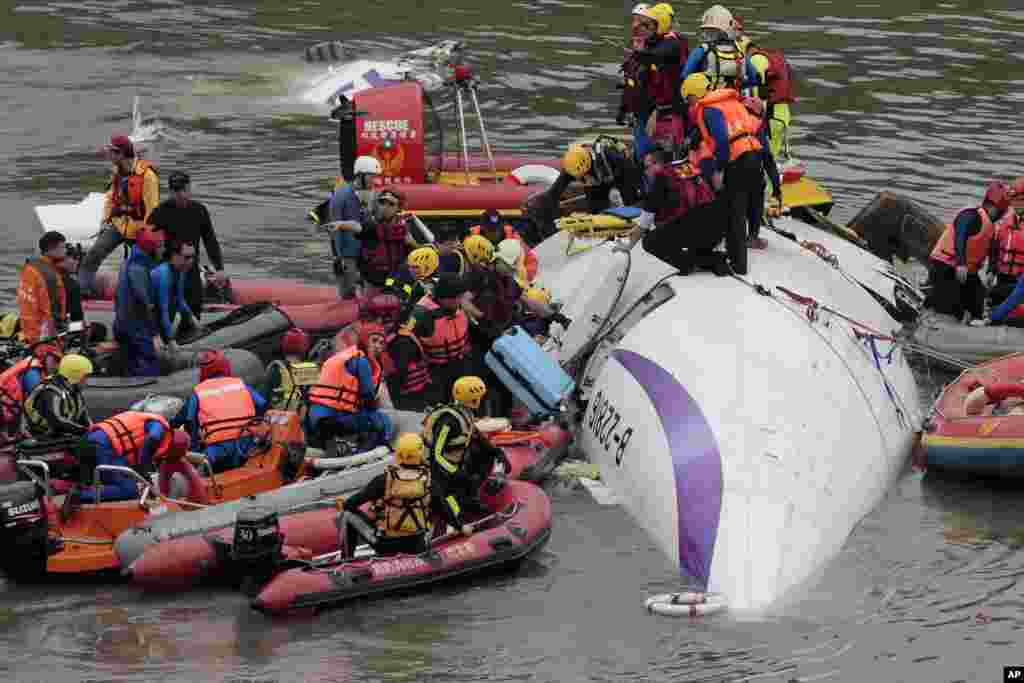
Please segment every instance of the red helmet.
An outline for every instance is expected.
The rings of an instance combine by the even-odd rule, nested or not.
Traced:
[[[200,382],[209,379],[228,376],[232,375],[232,368],[230,362],[222,351],[208,351],[201,354],[199,358],[200,370]]]
[[[151,256],[157,256],[162,248],[164,243],[164,231],[149,225],[140,226],[135,238],[136,244],[140,249]]]
[[[365,350],[367,349],[371,337],[376,336],[386,337],[386,329],[382,325],[370,323],[365,323],[360,326],[358,342],[359,347]]]
[[[310,338],[304,331],[298,328],[292,328],[287,331],[282,340],[281,345],[282,352],[286,355],[294,355],[303,356],[309,351],[310,345]]]
[[[989,186],[985,195],[983,201],[991,204],[999,210],[1004,211],[1008,209],[1011,197],[1011,190],[1004,182],[996,181]]]
[[[191,446],[191,439],[188,433],[179,429],[173,431],[172,441],[169,450],[169,455],[175,458],[179,458],[186,455]]]

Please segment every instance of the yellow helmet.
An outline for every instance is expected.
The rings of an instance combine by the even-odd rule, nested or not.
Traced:
[[[14,337],[18,327],[19,318],[18,314],[7,312],[0,319],[0,337],[5,338],[9,338]]]
[[[437,270],[439,266],[439,257],[437,251],[430,247],[419,247],[411,252],[407,258],[407,263],[418,279],[425,279],[433,275]]]
[[[58,370],[58,374],[62,376],[72,384],[78,384],[82,382],[85,377],[91,374],[94,370],[93,365],[89,359],[79,354],[69,354],[64,356],[59,365]]]
[[[487,238],[480,235],[471,235],[465,239],[463,244],[464,250],[471,263],[478,265],[491,263],[494,258],[494,245]]]
[[[551,292],[547,289],[542,287],[534,286],[527,289],[526,294],[527,298],[532,301],[545,305],[545,306],[550,305],[552,299]]]
[[[408,467],[415,467],[424,465],[424,443],[420,435],[412,432],[401,433],[395,445],[395,460],[400,465]]]
[[[458,379],[453,386],[453,397],[456,402],[467,406],[473,409],[477,409],[481,402],[487,391],[486,385],[480,377],[474,376],[465,376]]]
[[[699,98],[703,97],[709,90],[711,85],[710,80],[706,74],[702,72],[692,74],[685,79],[681,88],[681,93],[684,98],[692,96]]]
[[[654,15],[658,25],[657,30],[657,35],[666,35],[671,29],[674,17],[674,11],[671,5],[667,3],[659,3],[650,8],[649,13]]]
[[[563,157],[561,163],[563,171],[579,181],[585,174],[589,172],[592,166],[592,157],[590,151],[581,145],[571,145]]]

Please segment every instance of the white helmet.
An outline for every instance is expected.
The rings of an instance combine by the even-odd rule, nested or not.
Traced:
[[[518,239],[512,238],[508,238],[503,240],[499,243],[495,252],[495,258],[503,262],[510,267],[515,267],[521,259],[523,254],[521,245]]]
[[[632,8],[631,15],[637,15],[646,16],[645,12],[651,7],[646,3],[638,3]]]
[[[701,21],[701,29],[716,29],[728,33],[732,32],[734,25],[734,21],[732,13],[722,5],[714,5],[707,10],[703,15]]]
[[[359,156],[355,161],[353,171],[355,175],[365,174],[378,175],[382,174],[382,168],[380,163],[374,156]]]

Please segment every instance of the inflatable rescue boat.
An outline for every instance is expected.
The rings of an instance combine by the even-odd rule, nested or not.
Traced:
[[[7,550],[0,558],[0,569],[10,577],[31,580],[51,574],[85,574],[117,569],[119,562],[115,549],[115,540],[123,531],[145,520],[157,518],[170,512],[192,510],[274,489],[302,475],[303,468],[304,440],[298,418],[293,412],[269,411],[264,419],[258,419],[245,429],[257,439],[256,449],[240,467],[218,474],[207,464],[201,475],[191,463],[182,461],[160,463],[156,482],[145,481],[133,468],[76,461],[78,482],[92,481],[104,473],[130,477],[136,480],[140,494],[137,500],[77,504],[72,497],[64,495],[74,482],[51,477],[59,472],[44,460],[32,458],[30,449],[20,450],[18,464],[22,475],[30,480],[0,486],[0,541]],[[180,498],[168,498],[176,474],[186,482]]]
[[[429,552],[419,555],[372,556],[343,561],[311,562],[304,566],[280,573],[269,582],[251,603],[254,609],[278,616],[292,611],[324,608],[364,596],[380,595],[449,580],[505,565],[515,564],[544,546],[550,536],[552,519],[550,499],[542,489],[528,482],[508,481],[497,487],[483,486],[480,499],[493,513],[474,523],[475,532],[468,536],[452,533],[433,539]]]
[[[954,381],[945,387],[933,406],[930,417],[925,423],[921,444],[926,469],[958,473],[975,476],[1018,479],[1024,477],[1024,354],[1018,353],[984,363],[964,372]]]
[[[581,386],[576,405],[577,446],[601,467],[602,479],[687,581],[687,591],[724,597],[730,609],[761,609],[786,599],[838,552],[850,531],[880,500],[906,463],[919,419],[917,388],[906,357],[891,333],[901,324],[858,280],[845,274],[863,254],[862,274],[884,268],[884,262],[858,249],[857,259],[839,254],[842,271],[786,235],[762,228],[766,249],[749,251],[749,275],[718,277],[701,270],[685,277],[637,246],[628,254],[611,250],[613,243],[594,241],[590,249],[570,254],[570,235],[563,230],[536,248],[546,285],[564,301],[562,313],[573,321],[565,331],[552,326],[552,350]],[[782,221],[776,226],[818,242],[821,232]]]
[[[965,324],[949,315],[941,314],[931,310],[925,310],[916,323],[906,331],[909,342],[927,347],[929,357],[938,362],[958,370],[965,366],[987,361],[1016,352],[1024,347],[1024,328],[1005,325],[990,325],[978,327]]]

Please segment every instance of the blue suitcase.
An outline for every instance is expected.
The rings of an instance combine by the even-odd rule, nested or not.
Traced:
[[[514,326],[495,341],[485,357],[486,365],[516,398],[526,404],[532,416],[538,416],[559,413],[562,403],[575,388],[575,382],[547,352],[520,326]]]

